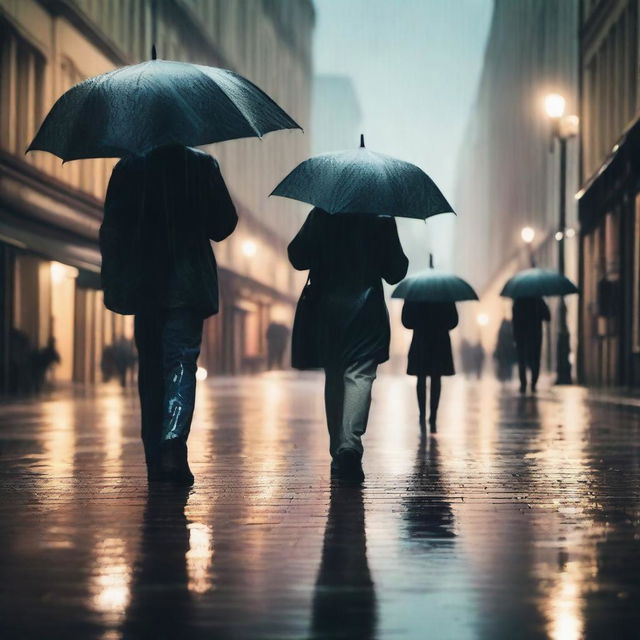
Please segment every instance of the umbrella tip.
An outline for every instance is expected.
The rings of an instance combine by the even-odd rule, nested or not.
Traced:
[[[433,253],[429,253],[429,268],[433,269],[434,267]]]
[[[156,60],[157,58],[157,53],[155,44],[152,44],[151,55],[152,60]]]
[[[364,148],[365,147],[364,136],[362,133],[360,136],[360,148]]]

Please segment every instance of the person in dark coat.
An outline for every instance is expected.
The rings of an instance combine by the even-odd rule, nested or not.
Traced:
[[[531,372],[531,389],[535,394],[540,367],[542,339],[542,323],[551,321],[549,309],[542,297],[523,297],[514,299],[512,310],[512,317],[513,331],[516,345],[520,383],[520,392],[525,394],[527,385],[527,367]]]
[[[496,376],[500,382],[505,382],[512,379],[513,371],[513,366],[517,361],[517,355],[514,338],[512,322],[504,317],[501,323],[496,341],[496,345],[493,356],[496,363]]]
[[[382,286],[382,277],[390,284],[399,282],[406,274],[408,262],[400,243],[394,218],[366,215],[344,214],[331,215],[317,208],[311,211],[302,227],[288,247],[290,263],[298,270],[310,270],[310,279],[314,289],[315,312],[304,316],[304,322],[313,323],[312,331],[306,332],[318,354],[316,366],[325,370],[325,403],[332,461],[332,470],[347,480],[361,481],[364,477],[361,465],[363,449],[361,439],[366,430],[372,387],[378,365],[389,358],[390,326]],[[293,335],[308,328],[294,325]],[[303,322],[297,313],[295,323]]]
[[[430,377],[430,413],[429,422],[431,431],[436,432],[437,413],[441,391],[441,377],[455,375],[449,331],[458,325],[458,314],[454,303],[415,302],[405,301],[402,313],[402,322],[405,327],[413,330],[413,336],[409,352],[407,374],[417,376],[417,395],[420,425],[424,428],[426,424],[426,378]]]
[[[100,233],[102,257],[102,278],[105,306],[118,314],[135,314],[135,340],[139,356],[138,379],[142,418],[142,437],[150,480],[168,480],[180,484],[192,484],[193,478],[187,462],[187,441],[195,402],[195,376],[204,319],[218,312],[218,287],[216,261],[209,240],[221,241],[232,233],[237,223],[237,215],[217,162],[205,152],[175,144],[155,149],[142,156],[129,156],[120,160],[113,170],[106,197],[104,219]]]
[[[268,361],[268,370],[276,368],[283,369],[283,358],[290,332],[288,327],[282,323],[271,322],[268,326],[266,333]]]

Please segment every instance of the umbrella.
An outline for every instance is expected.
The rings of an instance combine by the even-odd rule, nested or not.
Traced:
[[[500,296],[512,298],[527,297],[550,296],[561,296],[578,293],[578,288],[567,278],[556,271],[548,269],[535,268],[531,268],[518,273],[508,280],[501,292]]]
[[[360,148],[323,154],[309,158],[300,164],[284,178],[271,194],[294,199],[316,206],[330,213],[363,213],[377,215],[388,215],[421,219],[445,212],[454,211],[431,178],[416,165],[383,154],[370,151],[364,147],[364,139],[362,135]]]
[[[172,61],[154,59],[137,65],[127,66],[84,80],[64,93],[53,106],[28,149],[49,151],[66,161],[83,158],[104,157],[120,157],[130,154],[140,154],[160,145],[176,142],[190,147],[239,138],[261,136],[273,130],[300,128],[274,101],[255,85],[235,72],[218,68]]]
[[[469,300],[477,300],[478,296],[471,286],[463,279],[455,275],[431,268],[427,270],[405,278],[394,290],[392,294],[392,298],[403,298],[408,301],[441,302],[451,302]]]

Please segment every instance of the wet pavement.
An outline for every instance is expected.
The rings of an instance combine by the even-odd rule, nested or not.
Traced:
[[[116,387],[53,394],[42,400],[0,404],[0,638],[69,639],[374,639],[528,639],[637,638],[640,612],[640,410],[634,406],[609,404],[579,388],[543,389],[537,398],[521,396],[490,381],[471,384],[460,378],[445,380],[438,435],[419,437],[412,378],[379,376],[365,446],[366,482],[362,488],[331,486],[323,412],[321,379],[313,374],[272,373],[250,378],[223,378],[201,382],[190,448],[196,483],[192,490],[148,489],[137,431],[137,402],[133,392],[123,393]]]

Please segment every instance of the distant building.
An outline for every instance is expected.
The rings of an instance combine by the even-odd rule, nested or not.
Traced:
[[[544,96],[552,91],[566,97],[568,114],[578,110],[578,0],[496,0],[477,95],[459,153],[456,187],[453,204],[457,212],[453,263],[457,271],[475,286],[481,298],[480,304],[459,305],[463,315],[458,335],[474,342],[481,340],[487,352],[492,353],[502,318],[511,314],[510,303],[498,296],[504,282],[517,271],[529,265],[530,257],[520,235],[524,226],[534,227],[536,235],[532,247],[536,265],[557,268],[557,244],[553,238],[558,229],[559,173],[557,146],[551,154],[551,126],[543,107]],[[568,142],[568,171],[566,197],[568,227],[575,229],[577,222],[574,194],[577,189],[578,145],[575,139]],[[578,235],[565,241],[566,274],[577,281]],[[574,355],[577,347],[577,299],[567,298]],[[549,368],[555,355],[555,331],[552,327],[551,349],[546,348],[542,359]],[[486,326],[478,326],[478,314],[485,314]],[[550,307],[555,317],[556,304]]]
[[[581,0],[580,50],[582,146],[580,173],[579,211],[581,226],[581,246],[580,373],[585,384],[640,387],[640,181],[640,82],[638,76],[639,35],[638,31],[639,5],[638,0],[610,0],[606,2]]]
[[[312,119],[312,147],[314,155],[327,152],[342,150],[358,146],[362,118],[362,114],[355,87],[351,78],[347,76],[319,74],[314,77],[313,86]]]
[[[310,124],[311,82],[311,48],[314,12],[311,0],[272,1],[266,0],[143,0],[97,1],[0,0],[0,317],[0,392],[6,391],[27,342],[31,350],[44,347],[53,336],[61,360],[55,371],[56,380],[90,382],[100,379],[101,351],[119,337],[131,337],[132,318],[113,315],[103,308],[99,279],[100,259],[97,241],[104,194],[114,160],[104,159],[63,163],[43,152],[23,154],[49,107],[66,89],[86,77],[149,58],[154,33],[159,57],[222,66],[239,71],[265,90],[307,131]],[[234,372],[261,368],[266,357],[265,331],[271,319],[290,323],[300,281],[287,264],[286,245],[300,224],[304,208],[292,201],[267,197],[280,178],[310,153],[310,137],[296,130],[269,134],[261,141],[256,139],[227,142],[208,149],[218,158],[241,217],[236,234],[215,249],[221,272],[221,313],[206,323],[201,362],[211,372]]]

